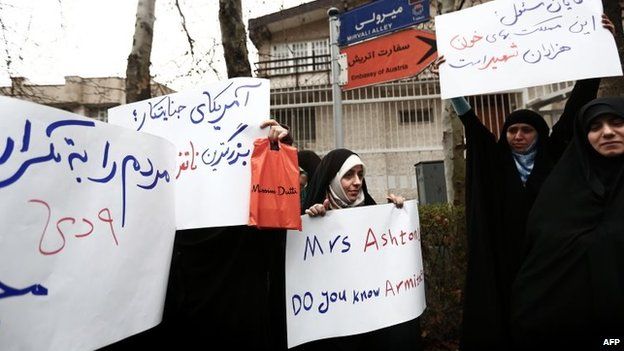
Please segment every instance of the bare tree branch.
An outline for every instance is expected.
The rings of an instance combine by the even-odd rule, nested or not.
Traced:
[[[32,21],[32,17],[33,19],[32,12],[29,17],[27,28],[25,34],[24,40],[24,44],[28,43],[29,37]],[[24,57],[23,59],[22,53],[26,45],[21,45],[18,50],[18,54],[17,55],[19,60],[22,61],[23,61]]]
[[[179,2],[179,0],[175,0],[174,4],[177,9],[179,14],[181,18],[181,22],[184,33],[186,34],[187,40],[189,44],[191,56],[194,62],[194,41],[190,35],[186,25],[186,19],[184,14],[181,9]]]
[[[3,41],[6,58],[4,62],[9,76],[13,76],[12,65],[12,57],[9,48],[9,42],[7,36],[7,32],[8,30],[2,17],[1,14],[4,13],[4,7],[5,5],[0,3],[0,29],[2,32],[2,41]]]

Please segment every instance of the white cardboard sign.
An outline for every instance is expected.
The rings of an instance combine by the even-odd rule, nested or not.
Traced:
[[[418,317],[425,310],[424,278],[420,242],[419,218],[416,201],[408,201],[401,210],[390,204],[329,211],[325,217],[314,218],[304,215],[303,220],[303,232],[288,230],[286,254],[286,300],[288,347],[319,339],[363,333],[404,322]]]
[[[482,94],[579,79],[623,75],[616,45],[612,34],[601,25],[602,0],[496,0],[484,4],[436,17],[436,35],[439,54],[445,56],[447,62],[440,67],[441,98],[446,99],[459,96]]]
[[[157,325],[161,321],[175,230],[173,179],[168,171],[174,168],[175,152],[172,144],[161,138],[136,132],[56,109],[0,96],[0,262],[0,350],[83,350],[96,349]]]
[[[177,166],[172,175],[176,183],[176,220],[178,229],[240,225],[248,224],[251,174],[250,162],[254,139],[267,136],[267,131],[259,128],[262,121],[269,119],[269,80],[253,78],[236,78],[215,83],[201,89],[167,95],[109,109],[109,122],[115,124],[161,136],[171,141],[177,148]]]

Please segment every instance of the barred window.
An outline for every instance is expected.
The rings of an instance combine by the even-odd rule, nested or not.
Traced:
[[[419,123],[427,123],[433,121],[433,113],[431,109],[427,108],[420,108],[422,109],[417,109],[403,110],[399,111],[399,120],[400,124]]]
[[[272,46],[271,51],[272,60],[275,60],[271,64],[271,68],[276,68],[290,66],[289,61],[285,60],[290,57],[289,49],[288,45],[278,44]],[[289,73],[289,68],[280,69],[276,70],[276,74],[284,74]]]
[[[319,40],[300,42],[275,44],[271,46],[271,68],[278,68],[274,73],[281,74],[287,74],[297,72],[311,72],[319,70],[328,70],[330,67],[328,63],[319,64],[318,56],[329,54],[329,39],[321,39]]]

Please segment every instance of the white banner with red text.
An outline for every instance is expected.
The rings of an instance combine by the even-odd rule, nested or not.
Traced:
[[[496,0],[484,4],[435,17],[438,54],[445,56],[447,62],[440,67],[441,98],[446,99],[454,97],[504,91],[579,79],[622,75],[622,69],[613,35],[601,25],[602,0]]]
[[[177,229],[184,229],[239,225],[247,225],[249,217],[251,171],[251,157],[254,139],[268,136],[268,130],[260,130],[262,121],[270,119],[269,80],[253,78],[234,78],[228,80],[212,83],[203,88],[166,95],[109,109],[108,118],[110,123],[167,138],[176,146],[177,164],[173,176],[175,183],[175,201]]]

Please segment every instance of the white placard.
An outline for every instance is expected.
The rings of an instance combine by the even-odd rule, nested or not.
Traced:
[[[286,299],[288,348],[317,339],[356,334],[374,330],[404,322],[418,317],[425,310],[424,278],[420,242],[420,233],[417,201],[407,201],[402,209],[398,209],[392,204],[329,211],[325,217],[317,218],[303,216],[303,232],[288,230],[286,256]]]
[[[477,6],[436,17],[436,35],[439,54],[445,56],[447,63],[440,67],[441,98],[446,99],[453,97],[489,93],[579,79],[623,75],[616,45],[612,34],[601,26],[602,0],[496,0]]]
[[[174,168],[175,150],[172,144],[161,138],[136,132],[56,109],[4,97],[0,97],[0,280],[0,350],[93,350],[157,325],[161,321],[175,231],[173,179],[167,171]]]
[[[177,170],[172,175],[176,182],[176,221],[178,229],[239,225],[248,224],[251,174],[250,162],[254,139],[267,136],[267,131],[259,128],[261,122],[270,118],[269,81],[264,79],[248,78],[237,78],[209,85],[202,89],[172,94],[109,109],[109,122],[164,137],[173,142],[177,149]]]

